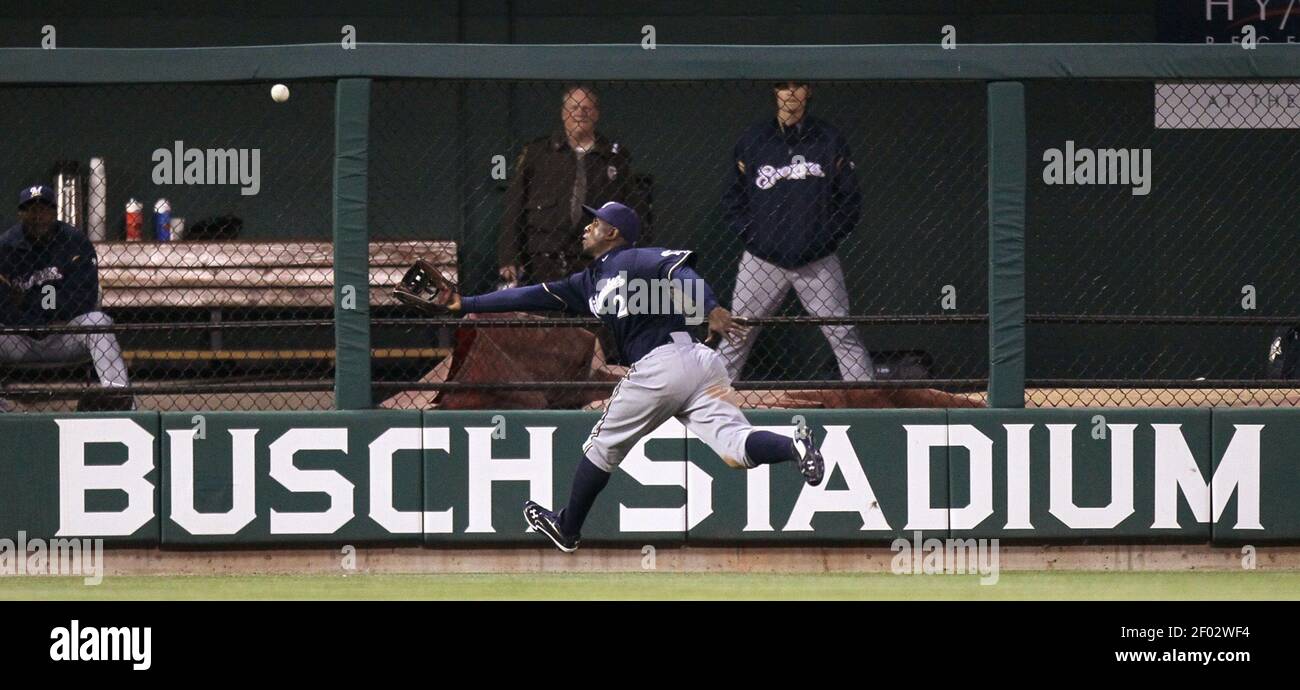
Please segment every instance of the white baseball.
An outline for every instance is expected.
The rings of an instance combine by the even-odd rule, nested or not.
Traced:
[[[283,84],[275,84],[271,90],[271,95],[273,100],[278,103],[282,103],[288,100],[290,96],[290,92],[287,86]]]

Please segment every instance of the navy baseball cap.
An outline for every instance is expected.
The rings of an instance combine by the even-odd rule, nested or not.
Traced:
[[[52,207],[56,206],[56,197],[54,192],[50,187],[43,185],[35,185],[23,189],[20,193],[18,206],[20,209],[35,201],[42,201]]]
[[[588,214],[605,221],[619,230],[621,235],[631,243],[635,243],[639,237],[640,221],[637,213],[626,205],[616,202],[608,202],[598,208],[584,205],[583,209]]]

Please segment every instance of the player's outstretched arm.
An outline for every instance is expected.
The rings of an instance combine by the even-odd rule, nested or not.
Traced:
[[[464,296],[454,295],[454,302],[448,302],[448,308],[466,313],[482,312],[539,311],[561,311],[566,309],[566,303],[549,291],[546,284],[541,284],[515,288],[511,288],[474,296]]]
[[[466,312],[555,311],[578,311],[584,302],[575,284],[582,274],[576,274],[566,279],[546,284],[507,289],[475,296],[462,296],[457,286],[443,275],[438,267],[422,259],[416,261],[393,291],[393,296],[403,303],[418,307],[428,313]]]

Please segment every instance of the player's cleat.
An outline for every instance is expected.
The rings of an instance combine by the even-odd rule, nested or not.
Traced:
[[[804,425],[796,429],[793,440],[793,444],[797,455],[796,462],[807,484],[811,486],[818,486],[824,478],[824,460],[816,445],[815,438],[812,430]]]
[[[579,537],[575,536],[571,537],[564,535],[560,527],[560,520],[559,515],[532,501],[526,501],[524,505],[524,516],[528,524],[538,531],[550,538],[553,543],[563,552],[570,553],[576,551],[579,545]]]

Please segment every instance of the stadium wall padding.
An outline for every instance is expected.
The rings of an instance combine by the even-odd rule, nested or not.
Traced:
[[[335,376],[336,410],[371,408],[371,394],[369,266],[368,181],[369,124],[371,81],[367,79],[342,79],[337,84],[333,208],[333,226],[336,371]]]
[[[24,531],[29,538],[63,536],[78,532],[96,533],[111,544],[152,545],[159,544],[161,487],[159,414],[150,412],[124,413],[0,415],[0,533],[10,538]],[[111,443],[76,444],[73,440],[112,437]],[[59,467],[62,461],[78,467],[76,475]]]
[[[675,419],[650,434],[628,457],[593,510],[583,538],[587,544],[661,545],[742,543],[884,545],[899,537],[996,538],[1030,543],[1153,542],[1233,544],[1300,541],[1299,475],[1295,472],[1300,410],[1158,410],[1081,408],[1052,410],[766,410],[748,414],[754,425],[786,432],[803,422],[816,429],[829,469],[822,487],[808,488],[790,464],[749,471],[731,469]],[[291,413],[202,412],[0,416],[0,535],[104,537],[111,542],[165,547],[340,544],[540,546],[542,537],[526,533],[521,508],[528,497],[553,507],[566,496],[595,412],[491,412],[340,411]]]
[[[1024,85],[1017,82],[995,82],[988,85],[988,193],[989,241],[988,264],[989,344],[988,403],[990,407],[1023,407],[1025,379],[1025,251],[1026,151]]]

